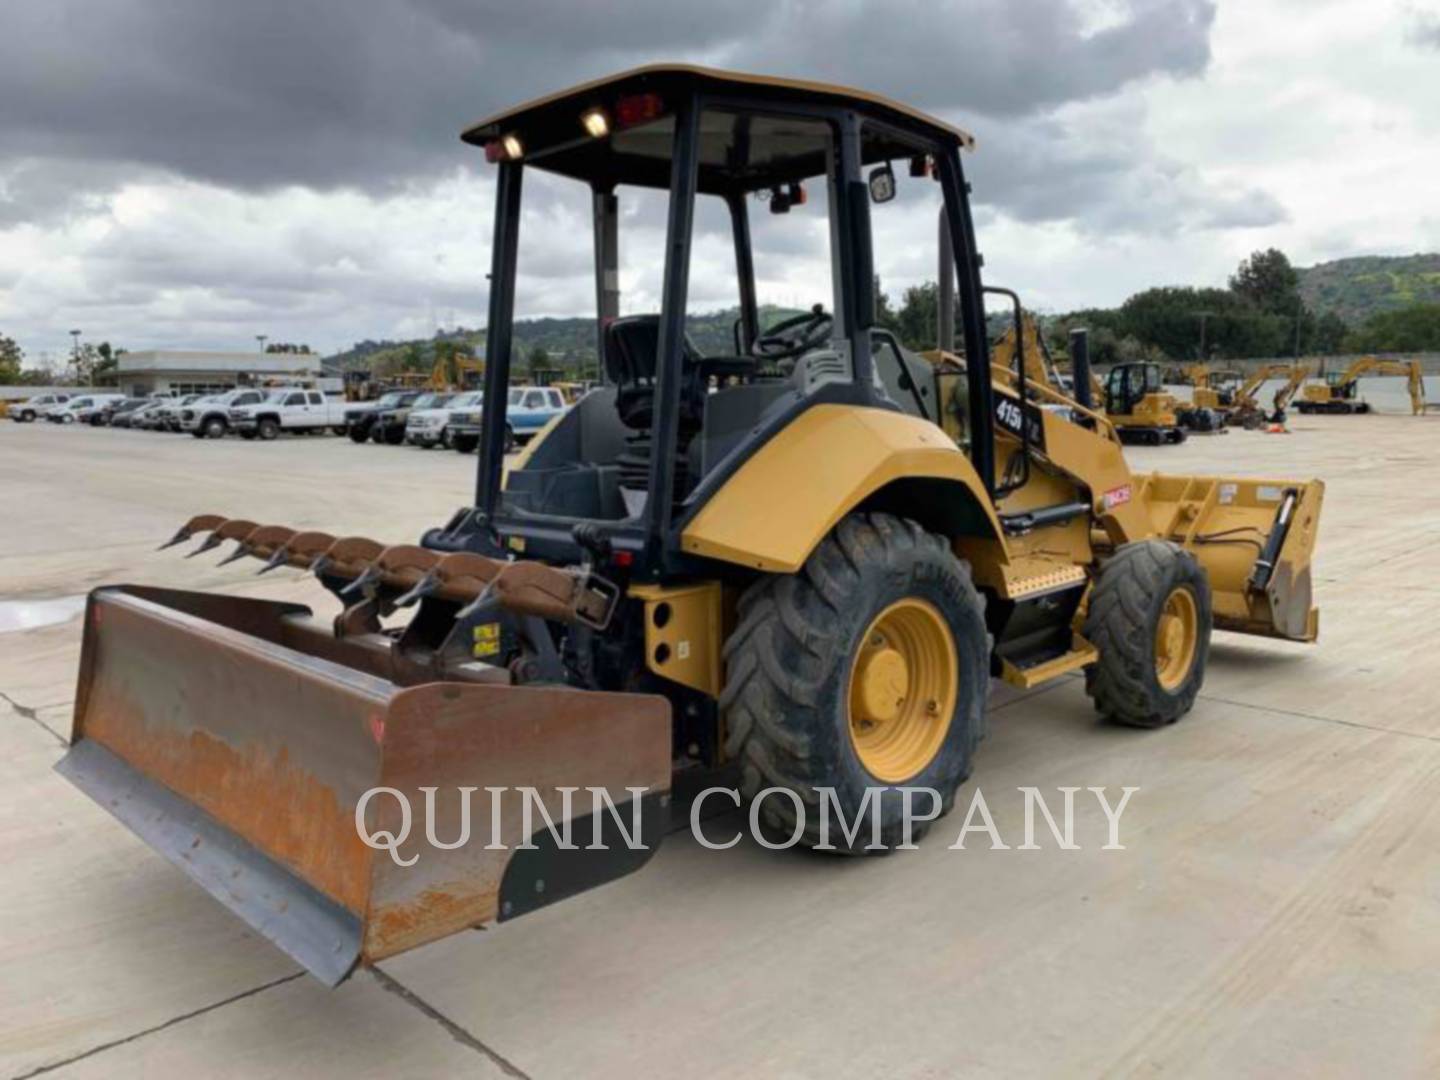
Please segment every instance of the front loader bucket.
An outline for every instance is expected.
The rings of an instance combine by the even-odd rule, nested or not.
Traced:
[[[671,764],[670,705],[657,696],[509,685],[507,672],[475,663],[442,678],[407,665],[384,634],[335,637],[298,604],[118,585],[97,590],[89,596],[71,749],[56,768],[133,831],[322,981],[334,986],[354,968],[462,930],[517,915],[636,870],[652,855],[663,831]],[[360,827],[376,844],[396,836],[393,852],[366,845]],[[458,845],[468,820],[471,840]]]
[[[1319,480],[1301,481],[1153,474],[1140,480],[1137,501],[1149,516],[1156,533],[1187,548],[1204,567],[1211,586],[1215,627],[1232,631],[1309,642],[1317,639],[1320,620],[1313,599],[1311,564],[1325,488]]]

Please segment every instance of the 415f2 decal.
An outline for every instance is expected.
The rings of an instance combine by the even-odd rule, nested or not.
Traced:
[[[1020,402],[1007,396],[997,394],[995,400],[995,419],[999,427],[1018,438],[1026,438],[1026,428],[1028,428],[1028,442],[1033,446],[1043,449],[1045,445],[1043,417],[1039,408],[1030,402],[1022,406]]]

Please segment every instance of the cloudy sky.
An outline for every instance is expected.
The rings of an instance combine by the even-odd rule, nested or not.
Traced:
[[[492,188],[483,155],[457,141],[462,126],[492,110],[610,71],[666,58],[853,84],[908,101],[973,131],[979,148],[968,160],[989,280],[1014,286],[1040,310],[1114,304],[1148,284],[1218,284],[1250,250],[1275,244],[1300,264],[1357,254],[1440,250],[1440,2],[1432,0],[732,0],[725,3],[414,0],[0,0],[0,332],[17,338],[32,361],[68,350],[70,328],[131,348],[253,348],[256,333],[332,351],[359,339],[411,336],[484,321]],[[521,314],[593,314],[588,224],[583,196],[556,182],[528,186],[518,303]],[[823,232],[812,204],[809,218],[778,218],[758,224],[763,299],[816,300]],[[914,198],[891,206],[876,253],[888,292],[933,275],[933,218]],[[662,214],[653,198],[626,204],[626,309],[653,307]],[[696,308],[734,303],[733,276],[717,218],[705,215],[691,286]]]

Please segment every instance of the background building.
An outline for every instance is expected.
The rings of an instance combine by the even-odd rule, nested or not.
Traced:
[[[217,392],[243,385],[252,385],[270,380],[299,379],[319,374],[320,358],[314,354],[173,350],[130,351],[118,355],[113,380],[118,389],[133,396],[143,396],[166,391],[182,393]]]

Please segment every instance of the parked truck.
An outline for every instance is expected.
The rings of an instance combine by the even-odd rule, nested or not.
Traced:
[[[504,447],[507,452],[516,448],[519,442],[533,437],[552,420],[567,410],[569,405],[561,391],[553,387],[518,386],[509,388],[507,396]],[[483,424],[483,409],[475,408],[452,413],[449,424],[450,440],[453,448],[462,453],[472,452],[478,447]]]
[[[46,421],[62,424],[72,424],[78,421],[88,421],[90,414],[113,403],[117,404],[125,399],[123,394],[109,393],[100,393],[71,398],[64,406],[48,411],[45,417]]]
[[[370,436],[373,441],[397,446],[404,441],[408,419],[412,410],[426,410],[439,408],[446,405],[455,395],[445,391],[432,391],[421,395],[394,407],[375,410]]]
[[[266,398],[266,391],[252,389],[231,391],[203,398],[178,411],[178,423],[181,431],[188,432],[197,438],[221,438],[230,431],[229,410],[259,404]]]
[[[420,391],[392,391],[372,402],[348,402],[345,410],[346,432],[354,443],[362,444],[370,440],[375,423],[380,415],[391,410],[411,405],[420,395]]]
[[[453,414],[468,408],[480,408],[483,402],[483,391],[471,391],[456,395],[444,405],[430,408],[415,408],[410,411],[405,426],[405,442],[428,449],[438,446],[450,446],[449,425]]]
[[[283,431],[299,433],[320,433],[328,429],[342,434],[345,430],[347,405],[343,400],[330,400],[319,390],[282,389],[271,392],[261,401],[254,404],[230,408],[227,412],[228,423],[242,438],[251,439],[273,440]]]
[[[9,416],[17,423],[33,422],[40,418],[47,416],[49,412],[64,406],[70,400],[71,394],[41,394],[14,405],[9,408]]]

